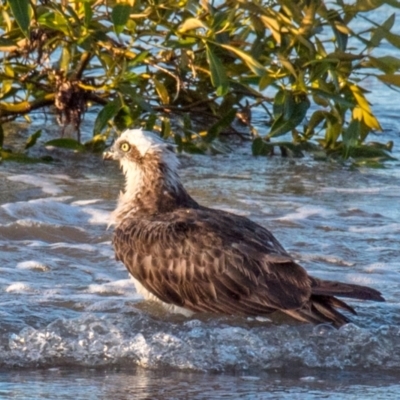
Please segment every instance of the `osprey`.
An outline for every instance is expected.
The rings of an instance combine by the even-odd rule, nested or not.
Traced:
[[[354,314],[354,309],[335,296],[367,300],[384,301],[380,293],[374,289],[358,285],[322,280],[310,276],[284,249],[271,232],[245,217],[199,205],[186,191],[178,176],[178,160],[173,148],[153,133],[133,128],[124,132],[104,155],[104,159],[118,160],[126,177],[125,191],[121,192],[116,209],[112,215],[112,222],[115,226],[113,241],[116,259],[122,261],[134,279],[137,290],[148,299],[158,300],[173,309],[229,315],[254,316],[263,316],[278,310],[300,321],[319,323],[329,322],[338,327],[350,321],[337,308],[346,310]]]

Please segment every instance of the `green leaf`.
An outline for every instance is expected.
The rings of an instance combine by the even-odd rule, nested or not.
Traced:
[[[86,0],[83,2],[84,10],[84,23],[86,27],[89,27],[90,24],[93,16],[93,11],[91,5],[90,0]]]
[[[157,120],[157,118],[156,114],[152,113],[147,117],[147,120],[145,126],[145,130],[152,131],[153,131],[154,128]]]
[[[116,4],[112,10],[111,17],[114,27],[116,33],[119,34],[122,32],[127,22],[128,22],[131,10],[131,6],[127,4]]]
[[[384,0],[357,0],[356,5],[356,10],[359,11],[369,11],[377,8],[383,5],[383,4],[387,2]]]
[[[390,85],[399,86],[400,88],[400,74],[387,74],[383,75],[377,75],[378,79],[385,83]]]
[[[255,156],[266,156],[271,154],[273,150],[273,145],[270,143],[265,142],[262,138],[258,137],[253,140],[252,145],[252,154]]]
[[[122,131],[130,127],[134,124],[134,120],[132,117],[131,111],[129,107],[127,106],[122,106],[114,118],[114,122],[118,130]]]
[[[343,143],[345,147],[345,151],[344,158],[348,158],[349,154],[350,148],[354,147],[357,145],[361,130],[361,121],[357,120],[358,119],[353,119],[350,123],[346,130],[342,133],[343,139]]]
[[[380,69],[383,72],[387,74],[392,74],[399,70],[400,68],[400,59],[392,56],[375,57],[369,56],[368,63],[367,61],[366,66],[368,66]]]
[[[177,145],[177,152],[180,153],[182,152],[183,148],[183,143],[182,138],[179,134],[175,134],[174,137],[175,144]]]
[[[340,51],[345,52],[347,47],[348,37],[348,35],[342,32],[336,28],[334,26],[333,31],[336,39],[337,45]]]
[[[389,154],[387,150],[380,148],[370,144],[365,145],[361,145],[353,147],[349,151],[349,156],[357,159],[361,159],[371,161],[395,160],[397,160]]]
[[[84,143],[84,146],[87,151],[90,151],[94,153],[99,153],[104,151],[106,147],[106,139],[104,135],[95,135],[92,139]]]
[[[106,126],[110,119],[117,115],[117,114],[121,108],[121,102],[119,98],[115,100],[108,103],[107,104],[99,113],[95,121],[93,134],[95,135],[101,133],[101,132]]]
[[[206,142],[210,142],[214,140],[219,134],[222,130],[228,127],[233,121],[236,115],[236,111],[235,109],[231,109],[230,111],[214,124],[208,129],[207,134],[204,138]]]
[[[161,137],[165,139],[171,136],[171,123],[169,118],[165,118],[162,120],[161,131]]]
[[[49,141],[45,143],[45,146],[50,146],[67,149],[78,151],[83,151],[85,150],[85,146],[80,143],[76,140],[71,138],[57,138],[59,139],[54,139]]]
[[[283,90],[279,90],[275,96],[275,100],[273,106],[273,114],[276,119],[282,116],[286,121],[290,118],[293,112],[295,103],[294,95],[291,91]]]
[[[250,55],[243,51],[238,49],[238,48],[228,45],[222,44],[219,45],[235,54],[243,60],[250,70],[256,74],[257,75],[262,77],[266,72],[266,71],[265,67],[261,64],[254,58]]]
[[[163,83],[154,77],[153,79],[155,86],[157,92],[163,104],[169,104],[169,95],[168,91]]]
[[[400,47],[400,35],[394,34],[390,32],[387,32],[385,36],[386,40],[391,44],[397,48],[399,49]]]
[[[26,37],[29,38],[29,29],[31,17],[29,0],[8,0],[9,5],[16,20],[20,28]]]
[[[25,150],[26,150],[35,145],[37,141],[37,140],[41,135],[42,130],[41,129],[37,131],[29,137],[25,145]]]
[[[310,105],[308,98],[304,94],[300,94],[293,97],[289,95],[285,95],[285,100],[283,104],[283,108],[282,113],[274,122],[268,135],[268,137],[280,136],[292,130],[298,126],[303,120]]]
[[[316,110],[312,115],[308,122],[305,134],[305,136],[309,136],[314,133],[313,132],[316,127],[326,118],[327,113],[326,111]]]
[[[7,161],[18,162],[26,164],[41,163],[45,162],[45,163],[53,161],[53,158],[49,156],[45,156],[38,158],[36,158],[30,157],[23,153],[14,153],[10,151],[7,151],[0,149],[0,163],[2,160]]]
[[[213,86],[217,88],[216,93],[219,96],[223,96],[229,91],[229,86],[226,74],[225,69],[220,60],[214,53],[211,49],[209,45],[206,46],[207,55],[207,59],[210,67],[211,77],[211,81]]]
[[[351,102],[341,95],[340,94],[336,94],[332,92],[328,92],[324,90],[318,89],[311,87],[306,88],[309,89],[313,94],[331,101],[345,107],[350,108],[354,107],[354,103]]]
[[[337,140],[339,137],[342,131],[342,125],[334,118],[330,115],[328,113],[326,120],[325,142],[324,148],[329,149],[333,149],[337,147]]]

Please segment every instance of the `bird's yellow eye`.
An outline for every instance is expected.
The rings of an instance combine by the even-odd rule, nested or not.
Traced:
[[[121,144],[120,149],[125,152],[128,152],[130,149],[130,145],[126,142],[125,142]]]

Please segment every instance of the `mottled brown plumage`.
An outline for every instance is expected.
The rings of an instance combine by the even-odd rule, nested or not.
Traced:
[[[157,299],[165,304],[196,312],[250,316],[261,316],[279,310],[299,320],[316,323],[330,322],[338,327],[350,320],[336,309],[341,308],[355,314],[354,309],[334,296],[371,300],[384,301],[379,292],[369,287],[321,280],[309,276],[305,270],[295,262],[269,231],[247,218],[223,211],[203,207],[193,200],[183,187],[177,174],[178,161],[171,148],[152,133],[139,130],[128,130],[116,141],[111,150],[105,154],[105,158],[119,160],[126,176],[126,188],[113,215],[115,229],[113,242],[117,259],[123,262],[134,279],[139,291],[149,298]]]

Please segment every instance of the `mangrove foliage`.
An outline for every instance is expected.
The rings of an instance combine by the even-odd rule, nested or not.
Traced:
[[[0,125],[0,146],[4,158],[11,152],[7,148],[7,122],[19,118],[29,119],[31,114],[40,110],[57,114],[60,125],[59,136],[53,139],[52,144],[80,150],[100,150],[107,138],[129,127],[141,127],[157,130],[161,136],[173,139],[180,150],[202,153],[219,149],[217,145],[222,135],[231,135],[242,140],[251,140],[254,155],[271,154],[278,145],[284,154],[300,155],[304,149],[317,149],[325,154],[380,159],[388,158],[392,143],[368,143],[367,137],[373,131],[381,131],[381,126],[366,95],[370,81],[378,79],[391,88],[400,86],[400,59],[389,55],[376,56],[374,50],[384,43],[400,50],[400,36],[392,32],[400,2],[395,0],[359,0],[347,3],[342,0],[233,0],[208,1],[177,0],[3,0],[0,6]],[[92,139],[81,144],[80,122],[89,108],[95,113]],[[385,21],[375,21],[375,11],[384,8],[386,17]],[[26,148],[33,146],[41,134],[37,132],[27,140]],[[66,127],[73,127],[76,137],[67,139],[64,135]],[[354,24],[355,18],[363,23]]]

